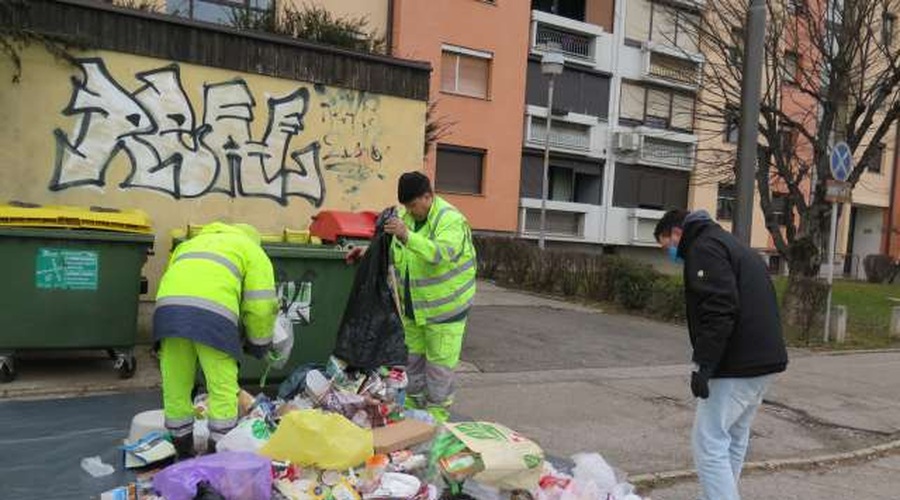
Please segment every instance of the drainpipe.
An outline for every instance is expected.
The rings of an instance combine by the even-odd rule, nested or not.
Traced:
[[[393,35],[395,4],[395,0],[387,0],[387,23],[385,36],[385,40],[387,55],[394,56],[393,43],[394,36]]]

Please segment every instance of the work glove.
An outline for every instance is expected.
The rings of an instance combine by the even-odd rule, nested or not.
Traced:
[[[707,399],[709,396],[709,380],[711,375],[708,370],[702,368],[691,373],[691,390],[694,397],[702,399]]]

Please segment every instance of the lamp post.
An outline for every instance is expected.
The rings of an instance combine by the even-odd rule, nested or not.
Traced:
[[[546,204],[548,196],[548,191],[549,183],[548,179],[550,146],[550,138],[552,122],[552,114],[554,90],[554,81],[556,76],[562,74],[564,67],[564,58],[562,54],[549,47],[547,51],[542,57],[541,64],[541,73],[549,78],[548,87],[547,110],[542,179],[542,190],[540,220],[539,246],[540,250],[545,250]]]

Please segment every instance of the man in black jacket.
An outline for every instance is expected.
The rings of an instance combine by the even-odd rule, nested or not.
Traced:
[[[691,376],[691,391],[698,400],[692,438],[693,452],[704,500],[739,500],[738,483],[749,440],[751,423],[767,389],[776,374],[785,371],[788,362],[775,292],[762,258],[754,251],[740,242],[714,222],[705,211],[688,212],[674,209],[665,214],[656,227],[655,237],[674,262],[684,262],[684,280],[688,325],[693,351],[694,370]]]

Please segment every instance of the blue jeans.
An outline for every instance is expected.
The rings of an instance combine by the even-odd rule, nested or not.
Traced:
[[[760,377],[711,379],[709,384],[710,398],[698,400],[693,430],[692,445],[695,465],[697,469],[702,492],[701,500],[740,500],[738,484],[749,442],[752,421],[775,374]]]

